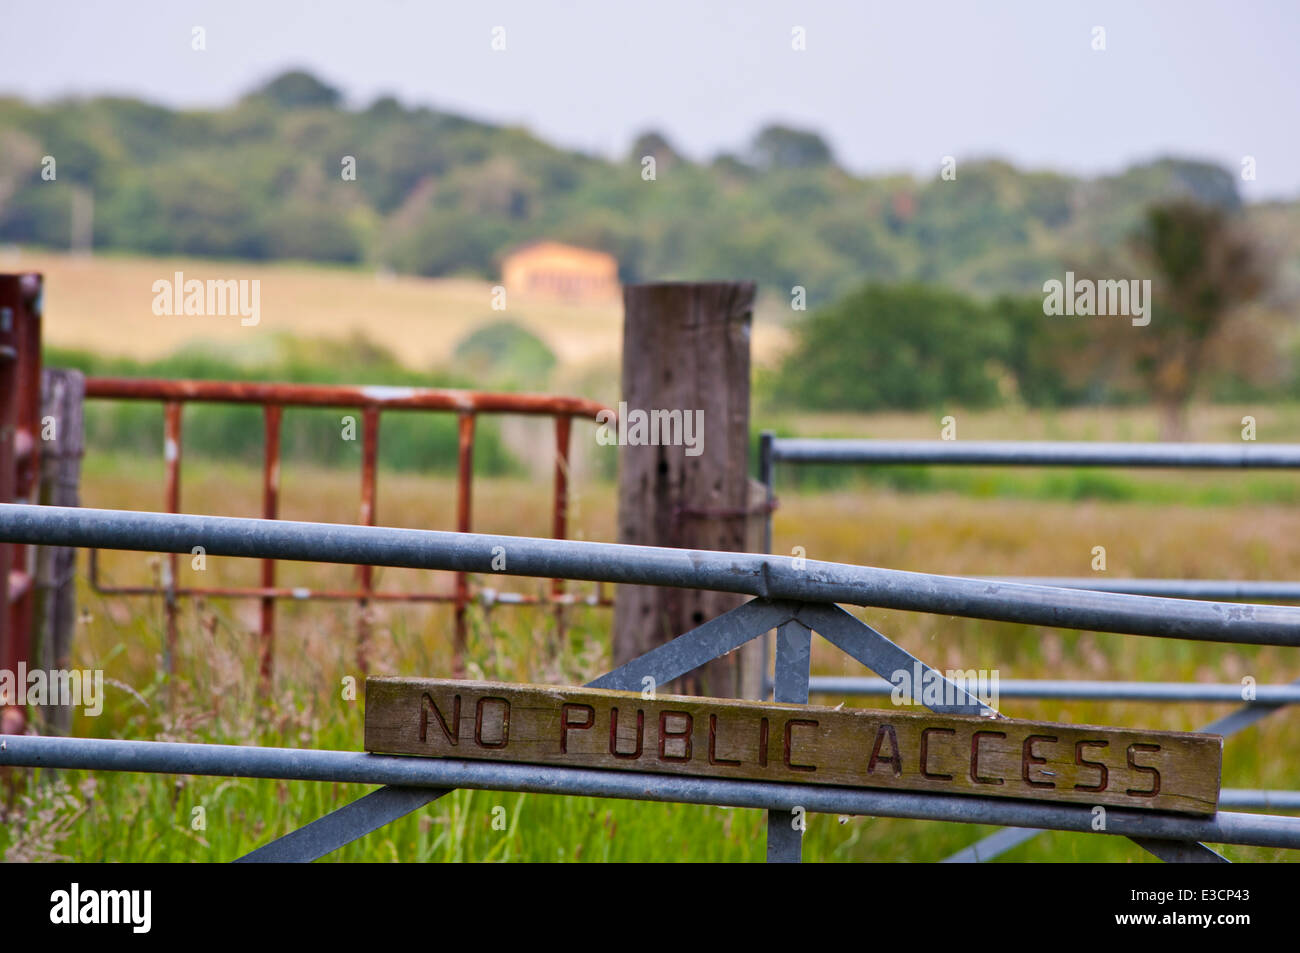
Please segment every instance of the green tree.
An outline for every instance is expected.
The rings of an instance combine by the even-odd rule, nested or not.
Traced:
[[[1079,360],[1079,355],[1087,346],[1087,326],[1077,322],[1065,323],[1045,315],[1042,296],[1020,296],[1002,295],[988,305],[990,319],[1006,324],[1006,348],[1001,358],[1015,383],[1017,395],[1025,405],[1053,407],[1076,405],[1101,396],[1105,388],[1104,366]]]
[[[455,348],[453,361],[458,373],[488,386],[507,389],[537,389],[545,386],[557,359],[548,346],[533,333],[509,321],[500,321],[488,324],[470,333]]]
[[[291,70],[276,76],[250,95],[254,98],[262,98],[284,109],[307,108],[337,108],[341,101],[341,93],[304,70]]]
[[[973,407],[997,403],[1009,338],[1008,328],[973,298],[922,285],[883,286],[870,285],[811,314],[795,328],[795,346],[780,366],[773,388],[775,397],[808,408],[829,410],[932,409],[950,401]]]
[[[657,131],[649,130],[637,136],[632,145],[629,152],[629,160],[638,163],[644,158],[648,156],[654,157],[657,165],[668,167],[682,159],[681,155],[664,134]]]
[[[830,148],[821,136],[813,132],[801,130],[778,124],[772,124],[761,130],[754,139],[752,149],[755,162],[760,167],[769,169],[786,168],[790,169],[807,168],[833,164],[833,155]]]

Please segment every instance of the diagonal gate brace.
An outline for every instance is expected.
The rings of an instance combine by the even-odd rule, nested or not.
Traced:
[[[641,691],[645,677],[653,679],[653,685],[667,683],[791,620],[798,607],[797,603],[753,599],[691,630],[587,684],[585,687],[630,691]],[[447,789],[422,789],[384,786],[239,858],[243,862],[311,862],[451,792]],[[807,698],[807,668],[804,664],[804,702]]]
[[[642,691],[648,678],[652,687],[669,682],[775,628],[778,632],[775,666],[774,701],[807,704],[811,638],[814,631],[887,680],[896,671],[919,672],[943,685],[945,702],[926,707],[943,714],[975,714],[999,719],[1002,715],[837,605],[800,603],[756,598],[702,625],[588,683],[586,687],[626,691]],[[303,862],[314,860],[447,794],[451,790],[385,786],[249,853],[240,861]],[[768,811],[768,861],[798,862],[801,858],[803,832],[784,811]],[[1200,843],[1133,837],[1140,846],[1167,861],[1225,862],[1223,857]],[[978,857],[1015,845],[1019,831],[1007,830],[995,851],[969,850]]]
[[[974,714],[1001,717],[998,713],[905,651],[876,630],[837,605],[809,604],[800,607],[797,618],[888,681],[892,673],[901,670],[911,673],[919,665],[922,672],[945,683],[945,698],[955,698],[955,704],[926,705],[936,712],[951,714]],[[1174,841],[1151,838],[1131,838],[1144,849],[1167,862],[1227,862],[1225,858],[1206,846],[1194,841]],[[1002,842],[1009,847],[1021,841],[1014,835],[1004,833]],[[1027,840],[1038,831],[1026,831],[1023,840]],[[974,856],[988,853],[975,850]]]

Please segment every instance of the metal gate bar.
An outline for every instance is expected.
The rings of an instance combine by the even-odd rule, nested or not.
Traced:
[[[1054,627],[1227,643],[1300,646],[1300,607],[1232,604],[1064,589],[965,578],[765,555],[423,530],[0,503],[0,541],[160,552],[185,552],[200,544],[212,555],[377,565],[690,588],[747,594],[767,599],[850,604]],[[510,556],[504,569],[492,569],[492,549],[502,546]]]
[[[1259,443],[1172,443],[1122,442],[908,440],[779,438],[767,431],[762,437],[770,441],[773,460],[812,464],[1039,466],[1238,469],[1245,468],[1300,469],[1300,445]]]
[[[796,619],[789,619],[777,628],[773,681],[774,685],[774,701],[782,703],[807,704],[812,631]],[[802,839],[807,818],[793,816],[787,812],[769,810],[767,820],[767,862],[796,863],[802,861]]]
[[[708,778],[436,758],[402,757],[352,752],[183,743],[8,735],[0,752],[0,763],[17,766],[363,783],[441,789],[460,788],[544,794],[573,795],[778,810],[788,815],[796,805],[816,813],[940,820],[976,824],[1031,826],[1035,828],[1240,845],[1300,849],[1300,818],[1224,811],[1205,818],[1120,809],[1107,810],[1107,830],[1094,832],[1090,807],[981,797]]]
[[[1210,580],[1175,579],[1108,579],[1088,577],[1020,577],[969,577],[1056,587],[1088,589],[1096,591],[1183,598],[1236,601],[1266,602],[1271,601],[1300,602],[1300,583],[1283,581]]]
[[[1252,698],[1243,697],[1244,685],[1237,683],[1124,682],[1120,681],[1085,681],[1034,679],[999,679],[997,685],[999,697],[1007,698],[1112,701],[1235,703],[1252,700],[1261,703],[1290,704],[1300,702],[1300,684],[1283,684],[1251,686]],[[810,679],[810,693],[815,694],[870,696],[891,695],[896,687],[882,678],[843,676],[815,676]]]
[[[769,430],[760,435],[760,478],[766,487],[769,505],[774,498],[775,463],[854,465],[943,465],[1229,469],[1300,469],[1300,445],[1256,443],[1145,443],[1034,441],[885,440],[822,438],[778,438]],[[1110,592],[1198,599],[1300,601],[1300,583],[1289,581],[1188,580],[1173,579],[1097,579],[1089,577],[987,577],[1005,581]],[[770,552],[772,515],[769,507],[764,548]]]

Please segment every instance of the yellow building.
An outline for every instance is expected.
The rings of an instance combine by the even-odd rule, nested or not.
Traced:
[[[502,279],[507,292],[575,300],[606,300],[620,294],[616,258],[606,253],[546,240],[541,240],[522,245],[510,251],[502,261]]]

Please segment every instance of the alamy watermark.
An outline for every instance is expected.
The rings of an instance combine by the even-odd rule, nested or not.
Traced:
[[[972,697],[991,710],[997,711],[999,695],[999,670],[940,670],[924,667],[920,661],[915,661],[911,670],[899,668],[891,674],[889,680],[892,685],[891,700],[895,706],[918,705],[932,708],[939,706],[958,706],[968,704]]]
[[[51,895],[50,923],[65,925],[91,924],[96,925],[129,925],[135,934],[150,933],[151,922],[152,891],[148,889],[97,890],[80,888],[79,882],[73,882],[68,890],[56,890]]]
[[[177,271],[172,280],[160,279],[154,282],[151,289],[155,295],[152,307],[153,313],[158,316],[218,316],[239,315],[243,326],[256,326],[260,321],[260,279],[210,279],[203,281],[196,279],[185,279],[183,272]]]
[[[0,668],[0,704],[22,706],[60,706],[83,707],[85,715],[94,717],[102,714],[104,695],[104,674],[102,670],[53,669],[48,671],[40,669],[28,670],[25,662],[20,661],[16,672]]]
[[[1044,299],[1043,308],[1045,315],[1092,316],[1112,316],[1131,317],[1133,326],[1147,326],[1151,320],[1151,279],[1109,280],[1076,279],[1073,271],[1067,271],[1064,282],[1053,278],[1043,284]]]
[[[700,456],[703,451],[704,410],[700,409],[692,410],[634,409],[629,411],[626,402],[619,402],[616,418],[615,411],[606,409],[598,413],[596,439],[601,446],[684,446],[686,456]]]

